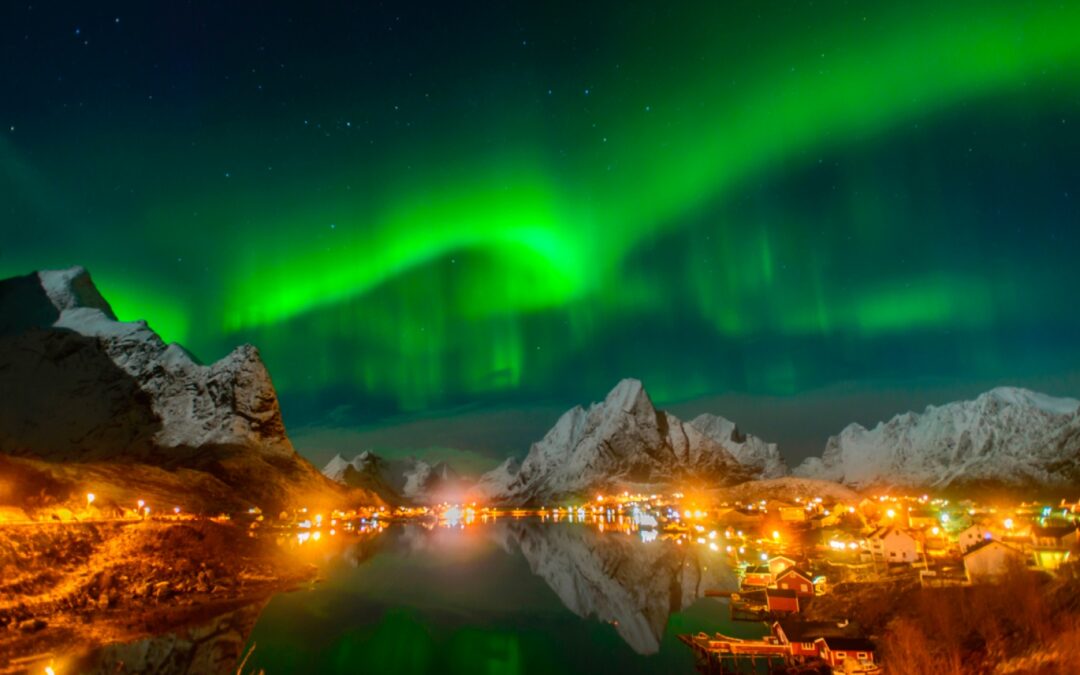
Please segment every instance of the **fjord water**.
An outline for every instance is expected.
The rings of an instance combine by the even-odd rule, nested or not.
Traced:
[[[680,544],[663,538],[644,542],[641,533],[601,532],[593,525],[510,520],[459,528],[394,525],[376,537],[344,548],[329,548],[321,563],[326,579],[307,590],[275,596],[262,611],[247,644],[255,646],[246,668],[263,668],[268,673],[303,672],[336,673],[620,673],[693,672],[693,657],[675,635],[709,629],[745,636],[761,634],[760,625],[730,623],[726,602],[702,597],[707,588],[734,588],[734,576],[721,555],[703,546]]]

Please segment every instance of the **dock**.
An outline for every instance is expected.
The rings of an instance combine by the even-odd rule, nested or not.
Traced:
[[[704,673],[722,675],[745,672],[760,673],[763,666],[766,673],[773,673],[776,667],[785,667],[790,657],[789,648],[772,637],[757,639],[743,639],[716,633],[711,636],[705,633],[678,635],[678,639],[691,648],[695,655],[698,670]]]

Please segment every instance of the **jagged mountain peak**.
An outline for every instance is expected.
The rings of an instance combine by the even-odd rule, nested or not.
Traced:
[[[533,444],[519,468],[509,462],[484,475],[479,483],[487,498],[507,502],[533,502],[607,489],[613,486],[630,484],[643,485],[675,484],[687,480],[729,483],[760,476],[760,468],[742,464],[732,452],[731,432],[719,440],[666,412],[656,410],[642,383],[635,379],[626,379],[619,382],[601,402],[592,404],[587,410],[578,405],[564,413],[541,440]],[[764,455],[775,452],[775,446],[765,445]]]
[[[145,321],[120,322],[84,267],[73,267],[0,280],[0,410],[0,452],[41,462],[47,472],[65,463],[93,465],[117,490],[133,490],[127,478],[148,471],[163,471],[161,490],[179,490],[194,503],[255,504],[265,507],[341,496],[341,492],[295,452],[286,434],[275,389],[256,347],[243,344],[214,364],[202,365],[179,344],[166,344]]]
[[[791,471],[780,453],[777,444],[764,441],[754,436],[743,433],[735,423],[721,416],[705,413],[694,418],[689,425],[727,448],[740,463],[754,469],[760,477],[766,479],[777,478],[788,475]]]
[[[822,457],[808,459],[795,470],[797,475],[834,480],[852,485],[895,484],[912,486],[941,487],[971,483],[1029,484],[1050,485],[1075,484],[1080,478],[1080,400],[1050,396],[1018,387],[998,387],[969,400],[928,407],[921,413],[905,412],[869,429],[853,423],[828,440]]]
[[[60,312],[70,309],[81,308],[95,309],[104,313],[107,318],[117,320],[113,310],[94,284],[88,271],[83,266],[75,266],[70,268],[58,270],[44,270],[37,272],[42,287],[55,308]]]
[[[274,387],[256,347],[243,344],[213,365],[200,365],[181,345],[166,345],[145,321],[120,322],[82,266],[63,270],[47,270],[0,281],[0,334],[5,340],[0,367],[6,373],[0,384],[5,400],[17,401],[0,412],[7,434],[0,441],[0,450],[29,452],[59,459],[83,459],[115,454],[120,447],[133,458],[150,456],[174,449],[182,453],[210,445],[246,448],[262,454],[292,455],[293,449],[286,435]],[[62,406],[68,410],[62,423],[43,429],[27,422]]]
[[[1051,415],[1068,415],[1076,413],[1080,405],[1080,400],[1064,397],[1055,397],[1019,387],[999,386],[979,396],[976,401],[986,401],[991,399],[1002,404],[1036,409]]]

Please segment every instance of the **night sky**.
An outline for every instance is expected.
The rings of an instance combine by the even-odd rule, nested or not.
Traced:
[[[0,277],[82,263],[123,319],[145,318],[161,334],[210,362],[244,341],[258,345],[274,377],[294,438],[313,457],[366,444],[493,457],[522,452],[564,406],[598,399],[622,376],[640,377],[657,402],[690,413],[709,407],[804,455],[840,426],[1009,382],[1076,396],[1080,372],[1080,4],[1025,2],[755,2],[241,3],[4,3],[0,19]]]

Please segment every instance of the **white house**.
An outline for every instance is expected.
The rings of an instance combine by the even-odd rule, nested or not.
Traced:
[[[990,539],[976,545],[963,554],[964,568],[970,583],[993,581],[1002,577],[1012,568],[1024,568],[1026,560],[1026,556],[1023,551],[1000,541]]]
[[[960,532],[958,536],[958,544],[962,553],[977,545],[993,537],[990,529],[983,525],[975,524]]]
[[[917,561],[919,552],[917,540],[904,530],[891,526],[886,526],[877,529],[866,538],[872,555],[875,559],[879,559],[889,563],[909,563]]]

